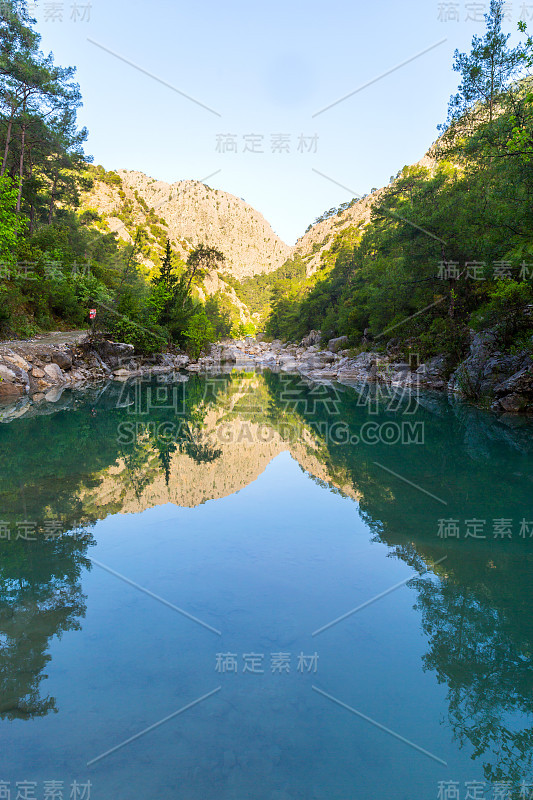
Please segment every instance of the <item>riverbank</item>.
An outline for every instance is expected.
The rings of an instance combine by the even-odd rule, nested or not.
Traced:
[[[406,391],[432,390],[451,393],[475,402],[500,414],[518,414],[533,413],[533,358],[526,352],[514,355],[499,353],[492,333],[473,334],[468,357],[450,374],[444,354],[421,364],[413,357],[407,362],[386,354],[369,350],[356,354],[343,348],[345,337],[331,340],[326,349],[319,348],[320,332],[314,331],[299,344],[284,343],[278,340],[267,342],[248,338],[242,341],[227,341],[212,345],[208,352],[195,361],[183,352],[163,353],[146,356],[137,354],[132,345],[104,340],[93,342],[82,332],[54,334],[31,340],[0,343],[0,403],[3,407],[1,419],[17,417],[27,413],[29,406],[58,402],[66,389],[80,389],[104,384],[110,381],[123,382],[135,378],[167,375],[169,379],[184,380],[188,373],[210,373],[231,369],[264,369],[302,375],[306,380],[318,383],[335,381],[347,385],[366,383],[383,384]]]
[[[215,369],[218,363],[251,364],[257,367],[274,369],[289,373],[298,372],[311,381],[322,382],[336,381],[345,385],[373,382],[411,391],[430,390],[452,393],[464,399],[473,401],[498,413],[533,413],[533,358],[528,350],[512,355],[498,351],[497,337],[490,331],[477,334],[472,332],[469,354],[453,371],[449,369],[445,355],[439,355],[422,364],[413,353],[409,362],[400,360],[394,356],[368,350],[355,355],[349,350],[341,349],[347,337],[331,339],[326,349],[319,348],[320,332],[312,332],[299,344],[285,344],[278,340],[269,343],[249,340],[243,343],[229,343],[212,347],[211,355],[199,360],[197,369]]]

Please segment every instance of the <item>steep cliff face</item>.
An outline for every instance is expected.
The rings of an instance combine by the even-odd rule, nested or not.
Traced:
[[[379,189],[309,228],[298,240],[295,246],[289,246],[278,237],[261,214],[240,198],[197,181],[187,180],[170,184],[150,177],[139,171],[119,170],[112,174],[117,181],[102,180],[96,177],[94,187],[83,196],[83,207],[97,210],[104,217],[109,228],[124,240],[130,242],[135,225],[142,225],[147,232],[152,253],[145,263],[147,267],[161,252],[167,236],[177,253],[185,260],[192,249],[201,243],[216,247],[224,253],[226,260],[223,270],[239,280],[256,275],[274,271],[297,254],[305,261],[307,274],[311,275],[320,267],[322,255],[330,249],[336,238],[350,228],[356,231],[361,230],[369,223],[373,206],[380,200],[385,189]],[[431,169],[436,162],[427,153],[417,164]],[[212,294],[212,287],[204,286],[205,294]],[[229,287],[218,287],[225,291]]]
[[[150,229],[150,208],[160,220],[157,224],[164,230],[178,254],[185,258],[190,251],[200,243],[218,247],[226,257],[224,269],[238,279],[275,270],[291,255],[293,248],[285,244],[274,232],[262,215],[243,200],[223,191],[215,189],[197,181],[188,180],[171,184],[153,179],[138,171],[116,170],[122,183],[110,184],[96,179],[93,189],[84,196],[83,204],[105,215],[109,228],[126,241],[132,240],[129,231],[136,224],[145,224]],[[125,211],[129,224],[124,225]]]
[[[364,227],[370,220],[372,207],[382,195],[383,190],[378,190],[367,197],[358,201],[345,210],[312,226],[296,243],[294,252],[302,257],[306,263],[307,276],[313,274],[320,266],[322,254],[330,248],[337,236],[350,227]]]

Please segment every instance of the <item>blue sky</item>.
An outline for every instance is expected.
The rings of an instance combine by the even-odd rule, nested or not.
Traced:
[[[437,136],[436,126],[445,118],[449,95],[456,89],[458,76],[451,70],[454,49],[468,50],[472,36],[484,32],[484,21],[477,21],[490,2],[421,0],[341,0],[336,3],[303,2],[258,4],[242,0],[193,4],[166,0],[93,0],[89,11],[86,0],[38,1],[36,13],[45,50],[52,50],[61,65],[76,65],[85,104],[78,119],[91,131],[86,151],[107,168],[138,169],[160,180],[206,179],[208,184],[243,198],[260,211],[285,241],[291,244],[321,212],[386,183],[403,165],[417,161]],[[515,0],[509,7],[508,29],[514,31],[519,17],[533,19],[533,0]],[[322,113],[317,112],[409,59],[413,60]],[[155,79],[124,62],[121,58],[154,75]]]

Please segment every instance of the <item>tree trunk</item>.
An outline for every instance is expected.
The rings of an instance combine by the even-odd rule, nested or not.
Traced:
[[[55,203],[55,194],[57,186],[58,177],[57,170],[54,175],[54,181],[52,186],[48,217],[48,225],[51,225],[52,221],[53,212]]]
[[[3,176],[6,170],[10,144],[11,140],[11,136],[14,116],[14,105],[11,108],[11,115],[8,124],[6,136],[6,142],[4,150],[4,155],[2,165],[0,171],[0,176]]]
[[[20,213],[22,196],[23,180],[24,159],[25,153],[26,122],[23,122],[22,128],[21,139],[21,148],[19,170],[19,189],[16,208],[17,213]]]
[[[30,215],[29,234],[31,235],[33,232],[34,224],[35,208],[33,200],[33,196],[30,206]],[[31,179],[33,173],[33,163],[32,159],[31,148],[29,148],[29,174]]]

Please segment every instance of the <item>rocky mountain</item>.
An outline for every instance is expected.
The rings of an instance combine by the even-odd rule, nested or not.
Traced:
[[[273,272],[296,254],[304,260],[308,276],[315,272],[338,237],[346,234],[347,228],[357,232],[369,223],[373,206],[380,200],[385,189],[378,189],[314,224],[298,240],[295,246],[289,246],[278,237],[263,216],[242,199],[194,180],[185,180],[170,184],[150,177],[141,172],[120,169],[115,172],[106,172],[102,167],[92,168],[94,187],[83,196],[83,209],[96,211],[103,219],[105,225],[124,240],[130,242],[136,225],[141,225],[147,231],[150,249],[144,258],[148,268],[159,258],[168,236],[177,254],[185,260],[189,252],[200,243],[215,246],[226,255],[226,263],[223,270],[239,280],[259,274]],[[236,306],[242,305],[228,284],[221,284],[219,275],[211,274],[200,292],[202,296],[221,290],[228,293]],[[435,161],[427,154],[417,164],[431,168]],[[248,316],[244,306],[240,309],[243,319]]]
[[[167,235],[180,257],[186,258],[188,253],[201,243],[219,248],[226,256],[225,270],[238,279],[275,270],[290,257],[293,248],[285,244],[274,232],[262,215],[243,200],[228,193],[194,180],[181,181],[171,184],[151,178],[139,171],[118,170],[114,173],[107,173],[100,167],[94,170],[94,187],[83,196],[83,208],[93,209],[103,216],[110,230],[115,231],[120,238],[130,242],[134,226],[142,223],[152,235],[150,239],[155,254],[159,253]]]
[[[294,254],[300,255],[306,264],[307,275],[313,274],[320,266],[322,254],[330,248],[336,237],[351,226],[357,228],[364,227],[370,220],[372,207],[380,197],[384,190],[379,190],[356,202],[347,209],[312,226],[303,236],[299,238],[294,248]]]
[[[292,253],[300,255],[306,263],[307,274],[311,275],[319,268],[322,255],[331,248],[337,236],[351,227],[358,229],[364,228],[370,221],[372,208],[381,198],[385,189],[381,188],[374,191],[369,195],[353,202],[348,208],[342,209],[335,214],[311,226],[303,236],[299,238]],[[435,166],[435,160],[427,153],[416,165],[425,167],[430,169]]]

